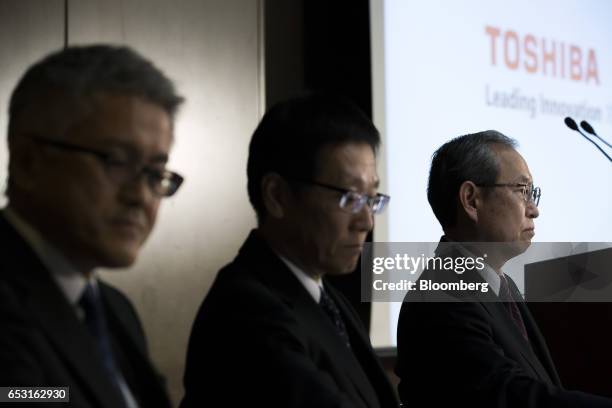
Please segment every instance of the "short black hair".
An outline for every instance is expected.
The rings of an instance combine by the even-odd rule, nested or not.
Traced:
[[[325,146],[352,143],[364,143],[370,146],[375,154],[380,144],[380,134],[369,118],[353,103],[347,99],[338,95],[320,92],[306,94],[278,103],[268,110],[257,127],[251,139],[247,166],[248,192],[250,201],[257,214],[259,221],[263,220],[266,214],[261,194],[261,180],[267,173],[276,173],[287,179],[311,179],[316,175],[318,154]]]
[[[499,171],[498,158],[491,148],[492,143],[515,149],[518,144],[516,140],[510,138],[495,130],[488,130],[482,132],[460,136],[444,144],[433,154],[429,177],[427,194],[428,200],[436,217],[444,229],[454,226],[456,221],[459,187],[466,181],[471,181],[477,184],[491,184],[496,182]]]

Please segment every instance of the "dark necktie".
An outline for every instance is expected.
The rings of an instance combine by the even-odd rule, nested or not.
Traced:
[[[85,314],[85,323],[96,344],[102,358],[103,364],[112,383],[115,387],[118,393],[123,397],[119,380],[119,373],[112,352],[110,337],[102,303],[96,290],[92,284],[88,283],[79,303]]]
[[[500,277],[500,297],[502,300],[505,307],[508,311],[512,319],[524,338],[528,341],[528,337],[524,323],[519,309],[514,298],[511,293],[509,285],[506,276],[502,274]]]
[[[325,312],[331,320],[335,327],[342,340],[350,350],[351,348],[349,337],[343,320],[340,312],[336,304],[331,297],[327,294],[325,290],[321,287],[320,305]]]

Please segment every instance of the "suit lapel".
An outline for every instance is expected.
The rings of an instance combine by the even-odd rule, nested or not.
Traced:
[[[126,346],[132,355],[129,357],[135,357],[148,365],[148,358],[142,336],[134,326],[134,322],[128,318],[128,311],[117,301],[115,299],[116,294],[111,291],[104,282],[100,282],[100,289],[105,310],[110,328],[115,336],[121,340],[122,345]]]
[[[540,378],[552,384],[551,377],[540,361],[529,342],[524,338],[516,326],[510,315],[498,298],[492,291],[482,293],[477,293],[473,299],[479,302],[491,316],[492,320],[497,323],[503,331],[505,337],[519,352],[523,358]],[[463,256],[461,252],[454,246],[458,243],[449,242],[442,236],[441,243],[436,250],[437,256],[448,256],[452,257]],[[527,332],[531,342],[535,343],[536,348],[541,348],[543,340],[534,322],[528,314],[522,314],[524,320],[529,320],[529,327]],[[471,270],[462,275],[462,279],[474,282],[486,282],[477,271]],[[519,294],[517,298],[518,290],[512,279],[508,278],[515,299],[522,299]],[[523,302],[517,302],[522,313],[525,308]],[[454,274],[454,279],[458,280],[457,274]]]
[[[101,406],[122,407],[124,402],[108,378],[102,365],[101,359],[96,356],[98,352],[86,328],[78,319],[73,309],[46,269],[26,243],[0,215],[0,232],[3,236],[1,241],[8,246],[4,248],[11,257],[7,267],[7,273],[11,275],[9,278],[22,289],[24,305],[32,315],[68,370],[72,372],[72,378]]]
[[[377,404],[381,406],[386,406],[397,405],[394,394],[394,390],[389,381],[386,374],[371,345],[370,340],[358,316],[350,307],[348,301],[337,292],[331,285],[327,285],[329,294],[333,297],[337,304],[345,321],[351,342],[353,355],[359,362],[365,375],[366,374],[368,383],[373,389],[367,395],[375,395],[379,398]]]
[[[552,384],[551,378],[532,348],[533,344],[539,346],[540,337],[534,335],[532,322],[531,321],[527,331],[530,341],[528,342],[521,334],[505,307],[493,293],[488,292],[481,295],[481,303],[495,321],[499,323],[503,330],[505,336],[517,349],[523,358],[531,367],[536,372],[540,378]],[[523,312],[521,306],[523,302],[517,302],[522,314]],[[522,315],[526,324],[526,315]]]
[[[309,333],[315,333],[322,347],[331,355],[335,357],[336,364],[352,382],[356,394],[360,395],[368,407],[378,406],[378,402],[374,399],[376,394],[371,384],[357,358],[353,351],[348,348],[336,332],[336,328],[321,308],[307,293],[305,294],[311,298],[297,298],[294,304],[294,308]],[[356,336],[354,322],[348,318],[342,307],[338,306],[339,307],[347,329],[353,349],[359,349],[363,340]]]
[[[561,382],[555,367],[544,338],[539,329],[525,302],[521,300],[516,303],[520,311],[529,336],[532,348],[532,352],[538,357],[537,360],[542,366],[553,384],[561,386]],[[514,282],[510,278],[510,287],[516,300],[522,298]]]
[[[149,358],[144,339],[137,322],[132,318],[132,310],[127,310],[124,302],[117,298],[118,294],[104,283],[100,281],[100,287],[107,317],[113,338],[117,340],[117,346],[121,348],[116,354],[117,360],[121,355],[129,366],[124,368],[124,376],[134,395],[149,401],[155,401],[157,406],[170,406],[163,384],[162,378],[157,373]],[[127,374],[131,372],[131,378]]]
[[[257,236],[257,232],[252,232],[240,252],[241,261],[257,274],[259,278],[290,306],[299,317],[300,323],[304,325],[307,333],[314,333],[317,340],[322,348],[330,355],[334,356],[334,361],[337,368],[344,373],[347,378],[351,380],[355,390],[355,394],[360,395],[367,407],[377,407],[376,393],[354,353],[346,347],[339,335],[336,334],[336,328],[321,308],[279,257]],[[355,336],[351,335],[355,331],[353,321],[349,319],[346,323],[350,327],[351,343]],[[260,268],[252,268],[255,259]],[[341,309],[344,318],[347,314]]]
[[[108,406],[119,407],[123,406],[123,400],[110,381],[98,356],[99,352],[83,324],[79,322],[72,308],[64,298],[58,288],[48,289],[43,289],[42,285],[32,291],[32,296],[28,299],[31,309],[37,317],[40,324],[55,349],[74,373],[74,377],[82,381],[84,386],[89,389],[102,406]]]

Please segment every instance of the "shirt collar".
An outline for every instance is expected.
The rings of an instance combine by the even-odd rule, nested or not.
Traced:
[[[485,261],[483,269],[476,269],[479,274],[488,284],[489,288],[495,295],[499,295],[501,280],[500,275],[489,265]],[[475,258],[475,255],[462,245],[458,242],[454,242],[458,245],[452,247],[458,250],[462,255],[466,257]],[[454,243],[447,237],[446,240]]]
[[[18,233],[29,245],[43,264],[50,272],[54,280],[71,305],[76,306],[88,282],[87,277],[72,266],[68,260],[55,248],[45,240],[39,232],[12,209],[8,207],[3,210],[5,218],[15,229]],[[93,274],[90,280],[95,284],[95,280]]]
[[[307,291],[312,297],[316,303],[320,303],[321,292],[323,285],[322,279],[317,280],[303,271],[293,263],[286,258],[278,254],[277,254],[282,261],[286,264],[291,271],[301,283]]]
[[[489,285],[490,290],[497,295],[499,295],[500,288],[501,282],[501,278],[499,274],[492,268],[488,264],[484,263],[484,268],[478,271],[480,275]]]

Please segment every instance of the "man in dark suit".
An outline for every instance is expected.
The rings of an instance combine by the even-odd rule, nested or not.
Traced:
[[[379,142],[378,132],[367,117],[352,104],[338,97],[312,94],[278,104],[268,111],[255,131],[250,144],[247,172],[249,198],[258,216],[258,228],[251,232],[234,260],[220,271],[197,315],[190,340],[184,381],[186,394],[181,406],[187,408],[204,406],[313,407],[396,407],[398,402],[356,313],[344,297],[326,282],[325,276],[347,274],[355,269],[367,234],[373,228],[373,215],[382,211],[389,198],[377,192],[378,182],[375,155]]]
[[[429,177],[428,200],[445,233],[435,255],[443,259],[472,259],[472,266],[482,261],[481,266],[465,271],[455,267],[445,271],[439,264],[424,271],[419,280],[447,284],[460,282],[486,284],[487,290],[431,291],[409,292],[401,309],[398,328],[398,358],[396,371],[401,380],[399,387],[400,400],[410,407],[440,407],[444,406],[484,408],[507,407],[612,407],[611,401],[592,395],[563,389],[546,345],[515,284],[502,270],[504,263],[528,249],[535,232],[534,220],[539,214],[537,206],[541,190],[533,185],[532,176],[524,159],[515,149],[517,142],[495,131],[486,131],[457,138],[443,145],[434,154]]]
[[[97,278],[95,269],[99,267],[126,267],[132,264],[154,225],[161,197],[173,195],[183,178],[165,168],[173,138],[173,117],[183,98],[176,95],[172,83],[150,62],[128,48],[99,45],[69,48],[52,54],[30,67],[18,83],[10,99],[8,137],[9,155],[8,205],[0,214],[0,386],[28,386],[69,387],[70,405],[81,408],[96,407],[169,407],[169,401],[161,380],[148,358],[143,330],[133,307],[126,297]]]

